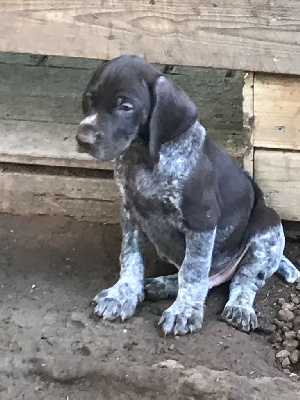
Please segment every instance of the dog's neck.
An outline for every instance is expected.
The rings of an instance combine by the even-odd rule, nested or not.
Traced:
[[[206,134],[205,128],[201,125],[199,121],[196,121],[192,126],[179,137],[163,144],[160,149],[158,161],[153,161],[149,154],[149,138],[145,140],[140,137],[137,138],[126,152],[121,158],[122,159],[130,160],[135,159],[143,160],[143,163],[151,170],[156,166],[164,168],[164,165],[169,163],[173,164],[172,168],[179,168],[179,164],[174,164],[174,157],[176,155],[175,159],[189,160],[188,163],[194,164],[200,155],[205,140]],[[182,165],[182,169],[187,167]]]
[[[183,144],[185,148],[189,142],[191,147],[196,146],[199,150],[204,142],[206,135],[205,129],[198,120],[189,128],[189,129],[182,133],[182,135],[177,138],[165,143],[161,145],[160,154],[162,155],[166,153],[171,143],[172,143],[173,152],[177,147],[181,148]],[[138,147],[141,146],[145,149],[149,147],[150,137],[149,126],[150,125],[146,124],[140,128],[138,136],[135,141],[138,145]],[[186,141],[187,137],[190,140]]]

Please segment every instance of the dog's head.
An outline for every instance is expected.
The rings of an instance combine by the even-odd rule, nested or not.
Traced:
[[[85,117],[79,126],[77,140],[81,149],[102,160],[111,160],[117,158],[129,148],[132,142],[138,139],[142,139],[148,144],[150,157],[154,160],[158,159],[159,150],[161,145],[178,137],[194,124],[197,119],[197,110],[195,105],[184,91],[180,89],[157,70],[140,57],[126,55],[114,59],[100,66],[94,73],[84,93],[82,104]]]

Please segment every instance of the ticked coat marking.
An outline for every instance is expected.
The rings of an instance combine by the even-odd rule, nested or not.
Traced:
[[[285,239],[280,219],[274,211],[266,206],[261,191],[248,175],[234,163],[228,154],[210,138],[198,120],[196,106],[185,93],[153,67],[137,56],[122,56],[107,63],[95,72],[83,96],[83,109],[86,116],[80,125],[77,140],[80,146],[95,157],[102,160],[116,159],[115,179],[122,193],[122,245],[120,257],[120,278],[114,286],[99,293],[95,298],[95,313],[109,320],[129,318],[133,315],[137,305],[147,295],[151,298],[175,298],[174,302],[161,316],[160,322],[165,333],[183,334],[199,330],[202,326],[205,300],[210,288],[230,279],[230,294],[222,315],[227,322],[244,331],[257,328],[257,319],[253,306],[256,293],[264,284],[267,278],[277,271],[289,282],[294,282],[299,276],[298,270],[283,255]],[[179,271],[177,275],[145,279],[144,254],[147,240],[151,241],[160,257],[175,265]]]

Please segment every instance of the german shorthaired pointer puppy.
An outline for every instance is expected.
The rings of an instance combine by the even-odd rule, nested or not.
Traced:
[[[196,107],[187,94],[152,66],[138,56],[125,55],[112,60],[99,67],[94,73],[83,96],[83,109],[85,117],[80,124],[77,139],[80,149],[101,160],[116,160],[115,178],[122,192],[122,232],[123,238],[120,259],[121,269],[120,278],[114,286],[99,293],[95,299],[95,313],[108,320],[127,319],[134,314],[137,304],[142,301],[146,293],[158,299],[176,298],[174,302],[162,315],[160,322],[165,333],[183,334],[196,331],[202,327],[205,299],[210,288],[230,280],[230,294],[222,315],[228,323],[246,332],[257,327],[257,318],[253,306],[255,295],[269,277],[277,271],[288,282],[295,282],[300,275],[297,269],[283,254],[285,239],[281,221],[275,211],[265,205],[263,194],[253,181],[216,142],[207,136],[204,127],[199,123]],[[145,280],[144,252],[147,239],[152,242],[161,258],[175,265],[179,270],[178,274]]]

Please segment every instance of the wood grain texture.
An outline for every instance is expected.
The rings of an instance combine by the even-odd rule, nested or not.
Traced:
[[[69,216],[79,219],[102,223],[119,223],[120,219],[120,211],[119,191],[113,180],[97,178],[88,178],[32,173],[25,172],[21,170],[18,172],[0,172],[0,206],[1,212],[8,213],[26,215],[58,215]]]
[[[114,170],[114,163],[110,162],[101,162],[86,154],[77,152],[75,136],[77,127],[75,125],[41,122],[0,120],[0,162],[9,162],[23,164],[30,164],[56,166]]]
[[[300,152],[291,152],[264,150],[255,150],[254,165],[254,178],[264,192],[267,203],[275,209],[283,219],[295,221],[300,221]]]
[[[254,73],[247,73],[244,78],[243,97],[243,125],[246,136],[247,134],[248,145],[243,157],[243,166],[246,171],[253,177],[254,172],[253,169],[253,159],[254,155],[253,140],[253,133],[254,111],[254,98],[253,94],[254,80]]]
[[[254,113],[255,117],[254,140],[254,147],[300,150],[300,77],[297,77],[260,74],[256,74],[254,81]]]
[[[81,102],[82,94],[91,75],[91,71],[83,69],[42,67],[2,64],[0,68],[0,162],[10,162],[15,163],[88,168],[113,170],[114,164],[110,162],[100,162],[88,155],[77,152],[75,136],[77,131],[77,125],[82,118]]]
[[[51,66],[30,64],[35,62],[33,57],[18,54],[10,55],[0,53],[0,161],[17,163],[102,169],[113,169],[113,163],[103,163],[93,159],[87,155],[77,153],[75,137],[77,125],[82,118],[81,102],[82,94],[92,73],[90,69],[92,60],[87,60],[86,66],[80,58],[78,65],[75,60],[62,57],[53,61],[53,57],[48,57],[46,61]],[[186,90],[198,106],[201,120],[210,134],[217,140],[235,157],[241,159],[244,151],[243,135],[240,134],[240,113],[236,105],[240,103],[241,92],[240,73],[234,73],[226,79],[226,70],[213,70],[204,68],[182,67],[175,67],[175,74],[170,76],[181,87]]]
[[[134,53],[143,56],[151,62],[174,64],[194,65],[291,74],[300,74],[300,0],[186,0],[175,2],[167,0],[154,1],[129,0],[29,0],[25,2],[21,0],[0,1],[0,51],[7,51],[106,59],[110,59],[124,53]]]

